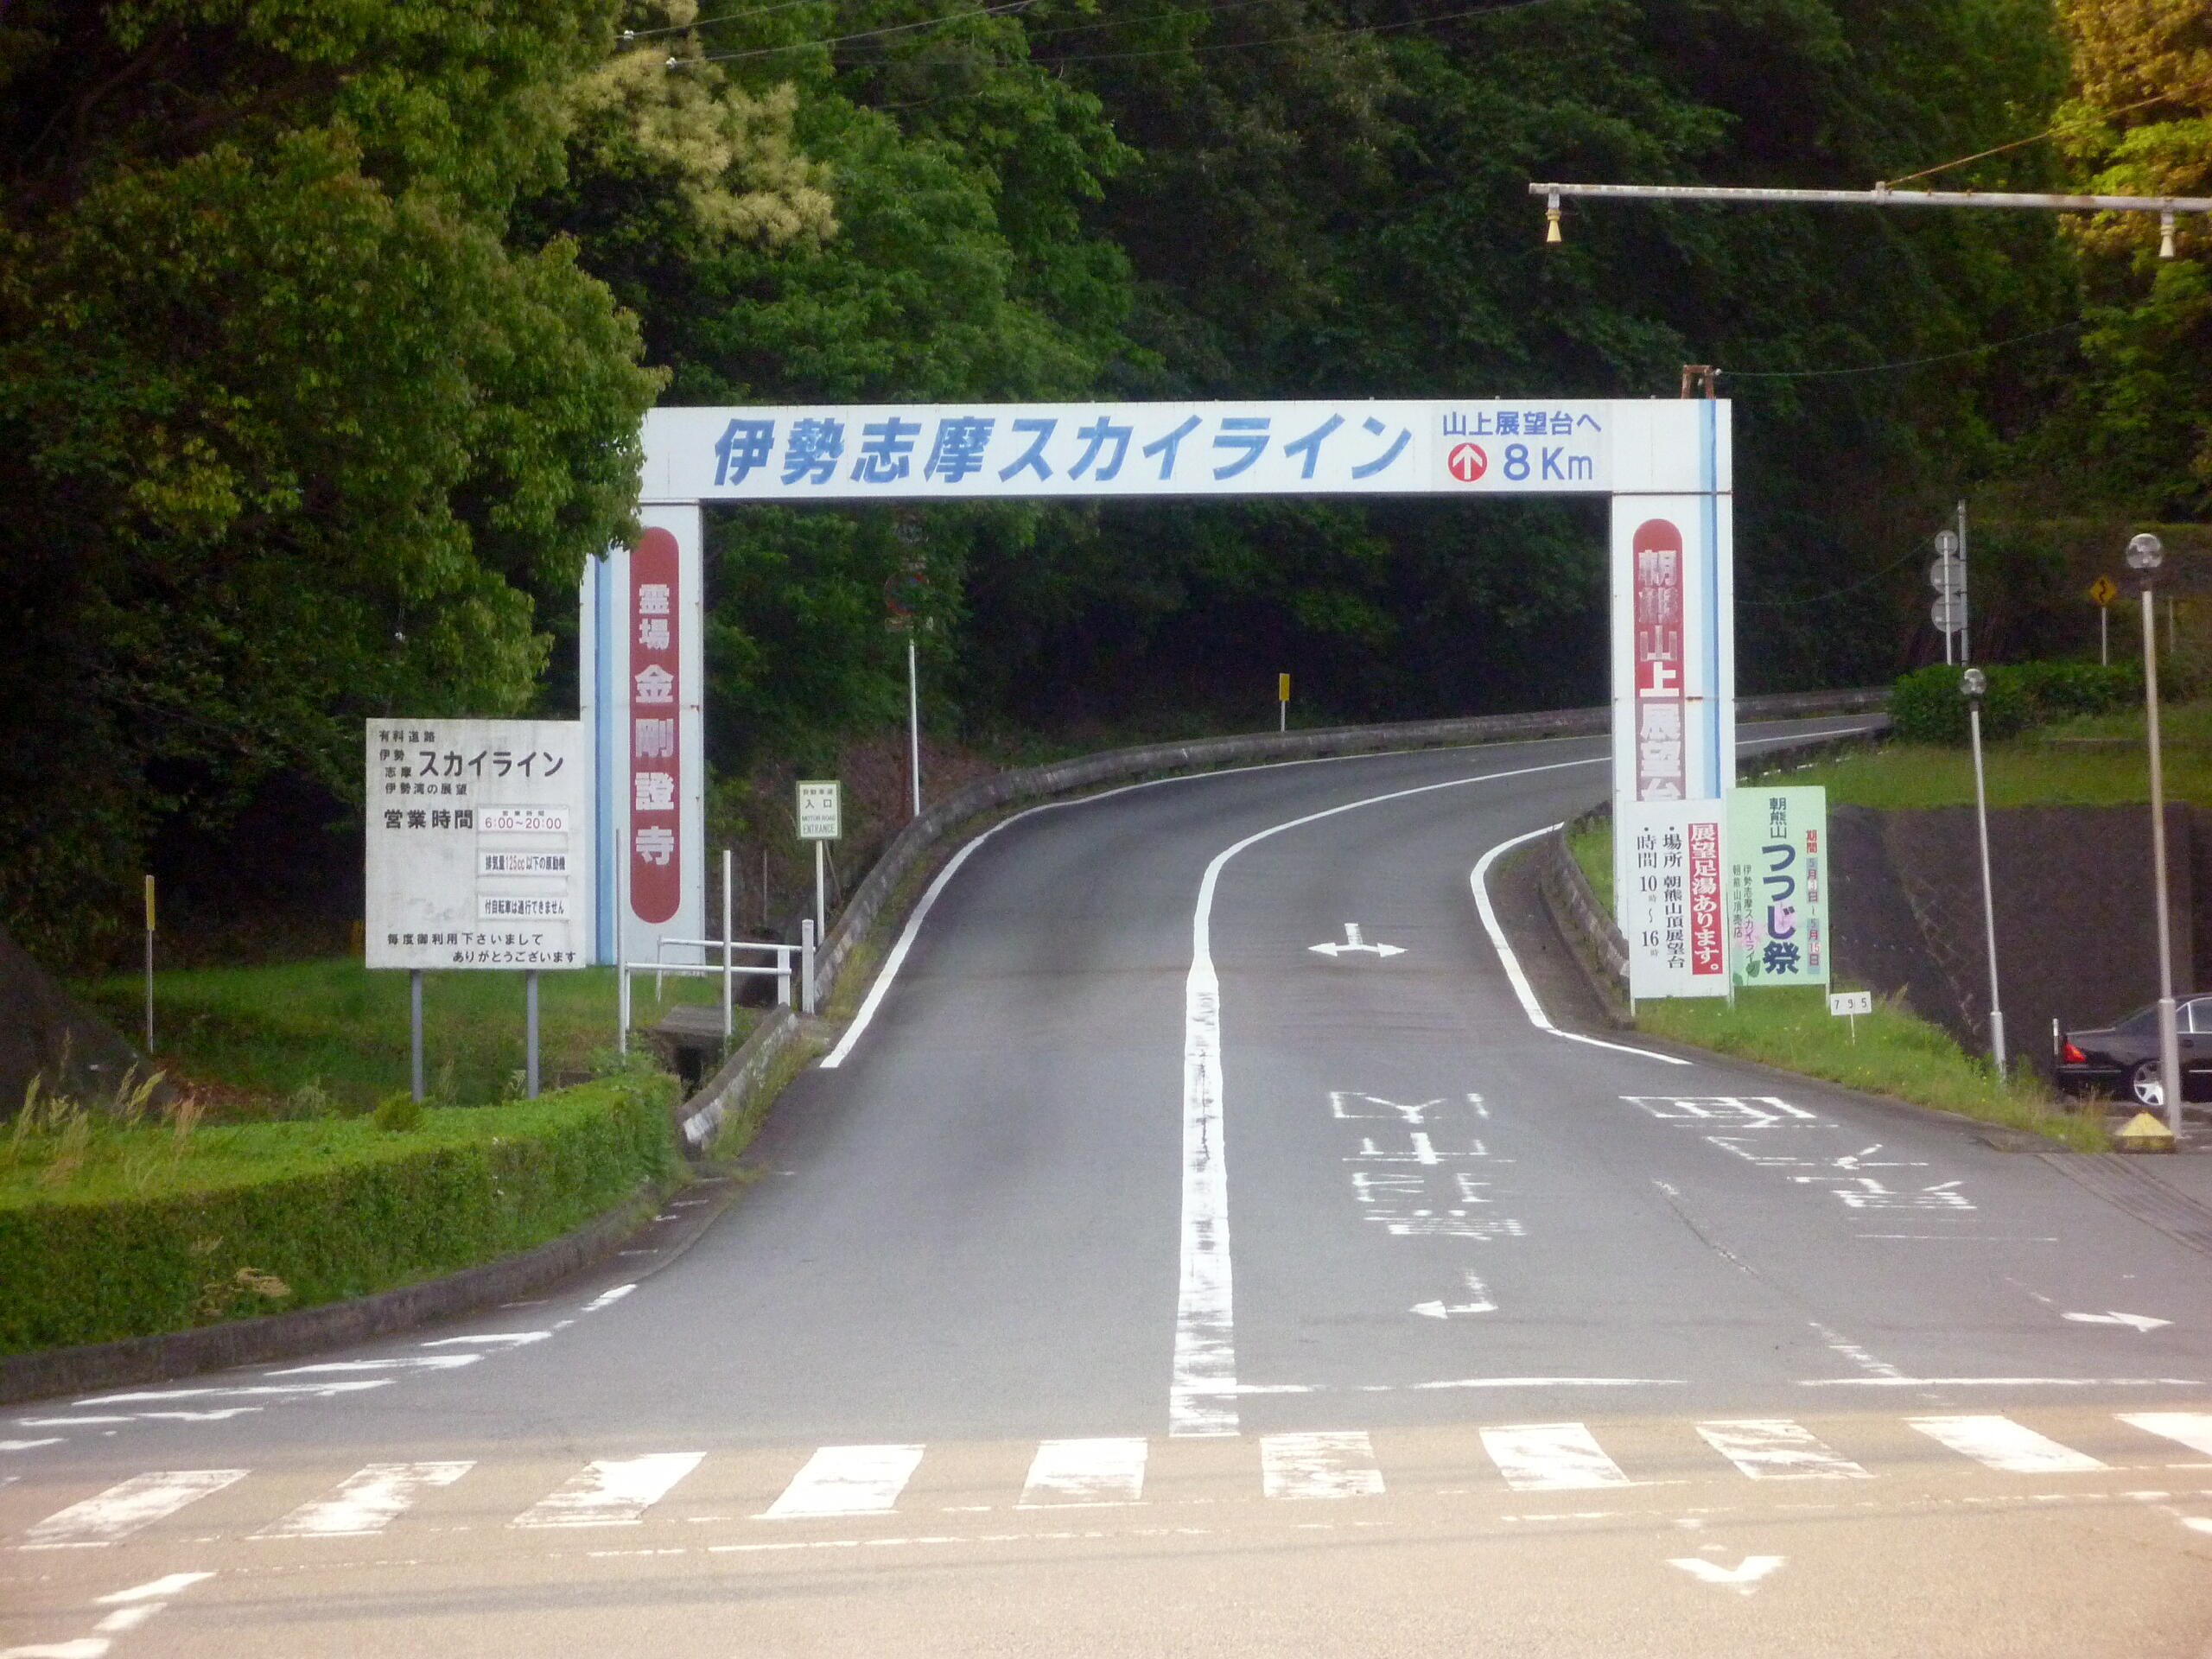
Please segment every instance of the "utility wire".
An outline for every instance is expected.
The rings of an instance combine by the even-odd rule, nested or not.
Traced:
[[[985,16],[1021,11],[1036,3],[1038,0],[1007,0],[1003,3],[947,15],[931,19],[829,38],[731,53],[711,54],[691,60],[670,59],[669,67],[672,68],[695,64],[711,64],[753,59],[906,33]]]
[[[1049,67],[1070,63],[1150,59],[1249,48],[1335,36],[1369,35],[1526,9],[1537,5],[1553,3],[1554,0],[1501,0],[1498,3],[1437,16],[1384,23],[1325,28],[1258,40],[1117,53],[1075,54],[1043,58],[1036,60]]]
[[[1724,378],[1748,379],[1785,379],[1845,377],[1908,369],[1989,353],[2012,346],[2077,330],[2086,326],[2088,319],[2078,319],[2063,324],[1957,351],[1921,358],[1843,368],[1782,371],[1740,371],[1724,368],[1718,371]]]
[[[1735,603],[1744,608],[1793,608],[1821,603],[1862,589],[1885,577],[1904,565],[1921,558],[1922,553],[1916,549],[1858,582],[1816,594],[1784,600],[1758,601],[1738,598]]]
[[[1886,188],[1952,169],[2067,132],[2083,130],[2101,124],[2111,116],[2125,114],[2170,99],[2172,94],[2162,92],[2084,120],[2060,125],[2042,133],[2002,144],[1992,149],[1882,182],[1877,188]]]

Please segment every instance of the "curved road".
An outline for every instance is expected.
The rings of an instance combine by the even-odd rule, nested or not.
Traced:
[[[2005,1150],[2006,1136],[1599,1028],[1510,856],[1471,886],[1484,855],[1599,798],[1603,744],[1576,740],[1279,766],[1141,785],[1027,813],[995,830],[940,887],[861,1028],[784,1096],[737,1202],[680,1249],[691,1196],[670,1211],[670,1242],[541,1300],[355,1351],[14,1411],[0,1429],[0,1656],[463,1654],[2191,1654],[2212,1635],[2212,1218],[2108,1163]],[[1479,885],[1546,1014],[1534,1018],[1477,906]]]

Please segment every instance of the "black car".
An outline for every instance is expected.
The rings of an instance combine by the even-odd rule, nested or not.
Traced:
[[[2158,1007],[2154,1003],[2107,1027],[2057,1032],[2054,1021],[2055,1058],[2060,1086],[2077,1093],[2099,1091],[2155,1109],[2164,1104],[2159,1071]],[[2176,1023],[2184,1101],[2212,1098],[2212,994],[2177,1000]]]

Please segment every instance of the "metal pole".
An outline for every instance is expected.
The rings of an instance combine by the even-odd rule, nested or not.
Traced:
[[[733,1033],[734,1025],[733,1016],[732,974],[734,942],[733,850],[726,846],[721,862],[722,885],[721,928],[723,949],[723,968],[721,1000],[722,1033],[726,1048]]]
[[[824,855],[824,842],[817,839],[814,843],[816,899],[814,924],[815,938],[819,938],[826,934],[826,912]]]
[[[2173,985],[2157,666],[2153,594],[2146,582],[2142,597],[2147,738],[2149,756],[2156,918],[2159,972],[2158,1029],[2161,1087],[2168,1129],[2178,1138],[2181,1124],[2182,1090]]]
[[[412,1099],[418,1103],[424,1099],[423,1000],[423,972],[418,969],[410,970],[410,1081]]]
[[[2109,666],[2109,606],[2100,604],[2101,664]]]
[[[628,963],[618,961],[618,1053],[626,1054],[626,1039],[631,1023],[631,995]]]
[[[144,880],[145,918],[144,942],[144,1052],[150,1061],[155,1046],[154,969],[154,950],[156,919],[156,878],[149,873]]]
[[[1982,751],[1978,699],[1969,704],[1971,737],[1975,775],[1977,818],[1989,985],[1991,1037],[1994,1062],[2000,1078],[2007,1074],[2007,1058],[1999,987],[1999,975]]]
[[[1967,504],[1963,499],[1957,502],[1956,514],[1957,518],[1959,591],[1961,598],[1958,662],[1962,664],[1970,662],[1970,622]]]
[[[539,973],[531,969],[525,974],[525,1027],[526,1065],[525,1085],[526,1097],[535,1100],[540,1093],[540,1064]]]
[[[910,744],[910,773],[912,790],[912,814],[918,818],[923,810],[918,736],[918,657],[916,641],[910,626],[906,642],[909,688]]]
[[[800,978],[801,1013],[812,1015],[816,1008],[815,967],[817,933],[812,918],[802,920]]]

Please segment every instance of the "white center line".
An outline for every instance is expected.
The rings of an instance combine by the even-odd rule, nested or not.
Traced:
[[[1630,1478],[1600,1448],[1588,1429],[1580,1422],[1484,1428],[1479,1433],[1486,1450],[1509,1485],[1518,1491],[1582,1490],[1630,1485]]]
[[[1044,1440],[1040,1442],[1031,1465],[1018,1507],[1029,1508],[1086,1504],[1133,1503],[1140,1500],[1148,1452],[1148,1442],[1142,1438]]]
[[[702,1460],[704,1453],[666,1453],[612,1460],[595,1460],[557,1491],[514,1518],[509,1524],[520,1529],[639,1524],[645,1511]]]
[[[248,1471],[240,1468],[152,1471],[127,1479],[46,1518],[30,1529],[21,1548],[27,1549],[99,1547],[120,1540],[245,1477]]]
[[[777,1520],[822,1516],[890,1513],[924,1454],[922,1445],[907,1444],[830,1446],[819,1447],[761,1518]]]
[[[359,1535],[378,1533],[424,1493],[450,1484],[474,1465],[469,1461],[371,1464],[348,1478],[334,1491],[303,1505],[252,1535],[264,1538]]]

